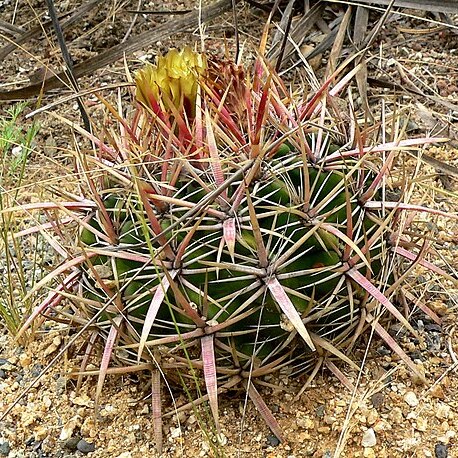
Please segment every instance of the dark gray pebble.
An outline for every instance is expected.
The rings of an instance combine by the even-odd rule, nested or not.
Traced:
[[[322,418],[324,417],[325,413],[325,407],[324,405],[320,405],[320,406],[316,408],[315,412],[317,417]]]
[[[88,442],[82,439],[77,444],[77,449],[81,452],[85,454],[92,452],[96,449],[95,448],[94,444]]]
[[[34,377],[38,377],[42,371],[43,370],[43,366],[39,364],[34,364],[34,365],[31,371],[31,375]]]
[[[280,444],[280,440],[273,434],[271,434],[267,436],[267,442],[269,446],[276,447]]]
[[[1,379],[5,379],[6,377],[6,372],[4,370],[0,369],[0,377]]]
[[[421,352],[422,351],[416,350],[410,353],[410,355],[411,359],[414,360],[419,359],[417,360],[424,361],[424,358]]]
[[[379,409],[383,404],[385,400],[385,397],[383,393],[379,392],[376,393],[375,393],[371,396],[371,400],[372,404],[375,409]]]
[[[440,325],[433,323],[425,326],[425,330],[431,332],[436,332],[440,333],[442,332],[442,328]]]
[[[6,441],[5,441],[0,444],[0,455],[7,456],[9,455],[11,449],[9,443]]]
[[[447,446],[441,443],[439,443],[435,445],[435,457],[438,458],[447,458],[448,456],[448,451]]]
[[[62,447],[63,445],[63,448],[73,451],[76,451],[77,449],[78,443],[82,440],[81,437],[75,436],[77,437],[71,437],[63,442]]]
[[[382,356],[386,356],[391,354],[390,350],[383,346],[381,346],[377,348],[376,352]]]

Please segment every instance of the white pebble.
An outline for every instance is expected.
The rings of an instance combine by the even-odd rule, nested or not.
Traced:
[[[363,447],[372,447],[376,445],[376,436],[374,431],[371,427],[364,432],[361,443]]]
[[[415,393],[411,391],[408,391],[404,396],[404,400],[408,405],[412,407],[416,407],[419,403],[418,399]]]
[[[172,427],[170,429],[170,437],[174,439],[179,437],[180,435],[181,437],[181,428],[177,427],[176,428]]]

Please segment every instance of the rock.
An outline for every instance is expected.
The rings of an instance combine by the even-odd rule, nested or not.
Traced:
[[[374,430],[371,427],[364,432],[361,443],[363,447],[372,447],[376,445],[376,438]]]
[[[404,420],[403,416],[402,411],[399,407],[396,407],[392,409],[388,416],[390,421],[395,424],[399,424],[403,422]]]
[[[428,427],[428,421],[427,419],[422,417],[418,417],[416,420],[416,425],[415,429],[422,432],[426,432]]]
[[[376,351],[382,356],[387,356],[391,354],[391,353],[386,347],[382,346],[379,346]]]
[[[81,437],[77,436],[73,437],[71,437],[64,441],[62,445],[62,447],[71,451],[76,451],[78,443],[81,441]]]
[[[5,441],[0,444],[0,455],[7,456],[9,455],[11,449],[9,443],[6,441]]]
[[[55,387],[56,393],[59,397],[60,396],[65,393],[67,381],[66,377],[61,376],[57,378]]]
[[[59,438],[59,440],[64,441],[66,441],[72,438],[74,429],[80,424],[80,419],[76,416],[72,418],[62,427],[62,429]]]
[[[54,338],[51,344],[47,347],[46,348],[44,352],[44,356],[47,356],[55,352],[60,346],[62,342],[62,339],[59,335],[55,337]]]
[[[373,428],[376,433],[384,431],[388,431],[392,429],[392,428],[391,424],[384,420],[379,420],[374,424]]]
[[[368,414],[367,417],[367,424],[371,426],[375,424],[379,417],[377,410],[373,409],[371,409]]]
[[[102,418],[106,418],[111,416],[115,414],[115,409],[112,405],[106,404],[100,411],[100,415]],[[181,422],[181,417],[180,420]]]
[[[323,418],[325,414],[325,407],[324,405],[320,405],[320,406],[316,408],[315,412],[317,417],[319,418]]]
[[[448,456],[448,450],[447,446],[441,443],[439,443],[435,445],[435,458],[447,458]]]
[[[222,446],[223,447],[228,444],[227,443],[228,439],[227,438],[223,433],[219,433],[216,438],[217,438],[218,445]]]
[[[180,427],[171,427],[170,430],[170,438],[175,439],[181,436],[182,432]]]
[[[19,363],[21,366],[21,367],[25,368],[31,365],[32,359],[29,354],[22,353],[19,357]]]
[[[94,407],[94,401],[86,395],[81,395],[83,396],[77,396],[72,399],[72,403],[78,406],[90,407],[90,408]]]
[[[375,393],[371,396],[371,401],[374,408],[376,409],[380,408],[383,404],[385,400],[385,396],[383,393],[379,392]]]
[[[35,441],[35,439],[33,435],[31,436],[25,441],[25,445],[28,447],[32,445]]]
[[[441,399],[445,399],[445,394],[443,389],[442,386],[438,385],[436,385],[432,387],[430,391],[430,395],[434,398]]]
[[[43,369],[43,366],[40,364],[34,364],[31,370],[31,375],[34,377],[38,377],[41,373]]]
[[[86,454],[95,451],[95,447],[94,444],[88,442],[83,439],[81,439],[77,444],[77,450],[78,450],[84,454]]]
[[[404,400],[409,406],[414,407],[418,406],[419,402],[417,397],[415,393],[411,391],[408,391],[404,396]]]
[[[140,415],[148,415],[150,413],[150,409],[148,404],[144,404],[141,410],[140,411]],[[189,423],[188,420],[187,423]]]
[[[5,379],[6,377],[6,372],[2,369],[0,369],[0,379]]]
[[[267,442],[269,446],[276,447],[279,445],[280,441],[274,434],[271,434],[267,436]]]
[[[189,426],[191,426],[195,424],[197,420],[196,416],[193,414],[191,414],[186,421],[186,424]]]
[[[450,414],[450,406],[444,403],[439,403],[436,409],[436,417],[441,419],[445,419],[449,418]]]
[[[432,323],[425,326],[426,331],[434,332],[438,333],[442,333],[442,328],[440,325],[433,323]]]
[[[306,416],[301,416],[296,419],[296,423],[299,428],[307,429],[311,429],[315,427],[315,423],[313,420]]]
[[[37,428],[34,433],[35,439],[37,441],[41,441],[47,437],[48,435],[48,428],[44,427],[45,426],[41,426]]]
[[[363,454],[364,458],[375,458],[376,456],[373,448],[369,447],[366,447],[364,450]]]

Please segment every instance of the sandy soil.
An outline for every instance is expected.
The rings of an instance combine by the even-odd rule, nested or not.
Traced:
[[[379,340],[373,340],[361,375],[341,368],[358,387],[354,393],[346,391],[335,377],[325,372],[319,373],[309,388],[297,400],[296,395],[307,378],[292,379],[286,370],[276,381],[284,390],[263,389],[263,396],[285,432],[287,442],[279,444],[242,392],[221,399],[220,411],[222,431],[221,444],[209,443],[204,432],[212,428],[209,413],[204,407],[167,418],[164,422],[164,457],[218,456],[295,457],[458,457],[458,380],[456,376],[458,343],[454,312],[458,304],[458,292],[448,282],[438,279],[433,282],[426,272],[417,272],[421,277],[416,287],[425,288],[428,305],[444,318],[442,326],[435,325],[418,313],[410,320],[420,335],[418,340],[392,325],[390,331],[410,356],[424,368],[428,383],[420,384]],[[54,366],[0,424],[0,456],[66,458],[81,456],[126,458],[155,457],[147,376],[108,377],[103,391],[98,418],[94,418],[95,378],[86,379],[79,394],[75,390],[75,382],[65,375],[79,364],[75,348]],[[392,94],[397,90],[370,89],[369,94],[374,111],[378,109],[381,94],[407,108],[410,132],[415,136],[430,132],[453,139],[447,147],[429,149],[428,154],[448,164],[458,166],[456,143],[458,107],[458,34],[420,20],[396,16],[382,31],[372,53],[371,75],[392,77],[398,84],[407,84],[424,95]],[[0,337],[0,411],[5,410],[63,347],[69,336],[49,324],[26,347],[18,346],[5,331]],[[75,191],[71,181],[72,169],[65,152],[72,146],[72,133],[45,113],[39,120],[41,127],[34,155],[27,169],[26,185],[21,193],[21,202],[37,201],[49,196],[51,184]],[[110,14],[103,9],[93,13],[67,34],[73,57],[78,61],[112,45],[126,35],[133,16],[125,10],[138,8],[132,1],[123,6],[110,2]],[[57,68],[61,65],[58,48],[47,40],[35,40],[24,45],[25,50],[12,53],[0,66],[0,73],[6,77],[4,89],[24,83],[45,64]],[[448,212],[458,212],[457,177],[423,163],[417,198]],[[458,225],[440,218],[428,223],[444,260],[456,267],[458,259]],[[243,5],[240,11],[240,32],[249,53],[255,48],[265,16]],[[223,35],[230,48],[234,43],[229,14],[206,29],[210,48],[221,52],[224,46]],[[173,46],[199,39],[197,34],[187,34],[157,43],[126,59],[133,69],[139,62]],[[81,88],[123,80],[123,61],[80,80]],[[28,28],[35,17],[30,6],[20,3],[14,24]],[[140,15],[131,33],[138,33],[167,18],[160,16]],[[0,19],[12,23],[14,4],[0,1]],[[78,119],[75,105],[65,104],[58,108],[68,117]],[[188,402],[184,394],[174,390],[173,397],[177,406]],[[368,344],[369,335],[353,356],[360,361]],[[76,1],[58,2],[61,11],[74,9]],[[92,116],[100,116],[101,107],[95,103],[89,108]],[[313,62],[319,74],[327,55]],[[142,2],[142,9],[154,8],[153,2]],[[55,99],[60,93],[45,96],[45,103]],[[170,393],[163,392],[166,403],[171,406]],[[40,2],[31,2],[41,16]],[[187,5],[166,4],[171,9]]]

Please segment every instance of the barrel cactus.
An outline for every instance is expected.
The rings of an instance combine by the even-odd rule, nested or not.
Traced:
[[[267,376],[287,366],[296,374],[327,365],[345,384],[350,384],[334,361],[340,360],[358,369],[348,354],[364,330],[373,328],[414,372],[419,370],[383,328],[383,316],[391,316],[415,333],[392,299],[402,276],[397,257],[434,268],[422,258],[423,248],[403,236],[402,212],[427,209],[384,199],[388,177],[395,155],[400,149],[441,139],[397,140],[379,145],[357,121],[334,106],[333,97],[351,80],[337,71],[313,94],[291,94],[277,74],[259,57],[251,72],[238,65],[187,50],[173,50],[135,74],[133,102],[116,108],[99,95],[107,113],[105,127],[97,133],[84,133],[94,148],[78,155],[78,170],[84,178],[86,196],[75,202],[58,204],[79,213],[79,227],[75,255],[41,283],[40,287],[67,270],[70,274],[25,323],[22,333],[41,311],[49,314],[65,297],[73,304],[65,315],[72,326],[90,330],[87,356],[100,338],[105,342],[98,375],[97,399],[112,364],[128,370],[150,370],[153,375],[153,410],[158,443],[161,439],[161,379],[182,384],[195,383],[200,393],[195,402],[208,401],[218,429],[218,396],[228,390],[243,387],[280,440],[283,434],[256,387]],[[84,358],[80,373],[84,375],[88,358]]]

